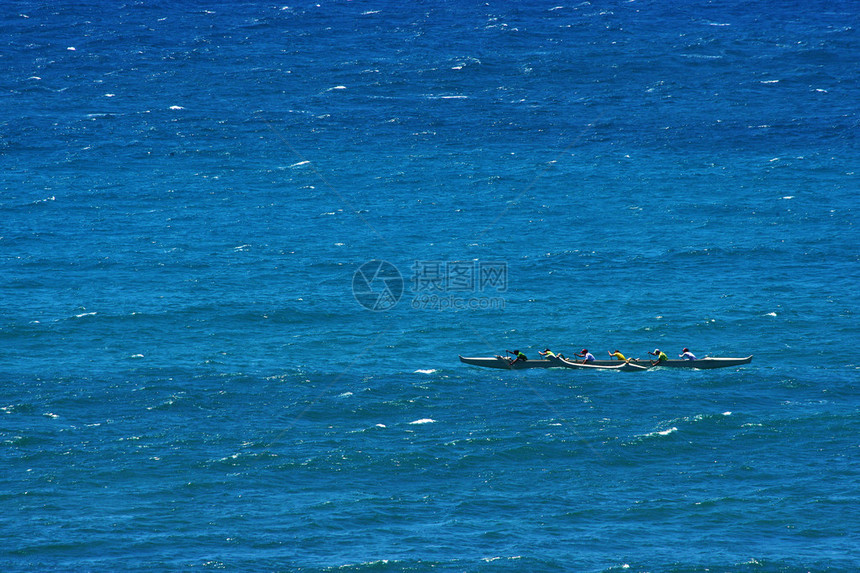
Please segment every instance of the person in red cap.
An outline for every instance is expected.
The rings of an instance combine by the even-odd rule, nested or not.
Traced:
[[[583,349],[581,353],[574,354],[578,357],[583,358],[582,362],[585,363],[593,362],[595,361],[595,357],[590,353],[589,353],[587,349]]]
[[[685,347],[679,357],[685,360],[695,360],[697,359],[695,355],[691,353],[689,349]]]

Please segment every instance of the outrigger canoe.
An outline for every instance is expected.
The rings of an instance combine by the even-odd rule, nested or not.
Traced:
[[[509,359],[503,356],[485,357],[467,357],[459,356],[460,361],[470,365],[501,369],[558,368],[634,371],[640,371],[655,367],[681,368],[692,369],[710,369],[737,366],[751,363],[753,355],[742,358],[714,357],[707,357],[695,360],[666,360],[652,366],[650,360],[632,360],[625,362],[614,360],[597,360],[586,364],[562,358],[539,359],[522,361],[511,364]]]

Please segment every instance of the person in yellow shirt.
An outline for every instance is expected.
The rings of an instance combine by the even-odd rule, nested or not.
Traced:
[[[514,359],[510,360],[510,364],[512,365],[518,362],[523,362],[527,361],[526,355],[518,350],[515,349],[514,351],[506,350],[506,353],[513,355]]]
[[[627,358],[621,353],[617,349],[613,352],[609,352],[610,356],[622,361],[627,361]]]
[[[656,357],[656,361],[654,360],[651,361],[652,365],[656,365],[664,361],[668,360],[668,356],[657,348],[653,353],[649,351],[649,354]]]

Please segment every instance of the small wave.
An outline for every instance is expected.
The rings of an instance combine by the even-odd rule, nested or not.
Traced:
[[[641,435],[640,437],[645,438],[659,436],[667,436],[678,431],[678,427],[672,427],[668,429],[656,431]]]
[[[421,369],[414,371],[414,373],[427,374],[431,374],[437,372],[437,370],[435,369]]]
[[[96,312],[86,312],[88,313],[83,313],[75,315],[75,318],[81,318],[89,316],[94,316],[98,313]]]
[[[170,110],[184,110],[185,108],[181,106],[175,105],[169,107]]]
[[[422,419],[416,420],[409,423],[411,425],[418,425],[431,423],[435,423],[436,421],[432,419],[428,418],[424,418]]]

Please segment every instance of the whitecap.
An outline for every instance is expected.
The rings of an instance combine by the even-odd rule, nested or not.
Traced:
[[[76,48],[74,47],[67,47],[67,50],[70,51],[76,51]]]
[[[418,425],[422,424],[435,423],[435,420],[428,418],[424,418],[408,423],[411,425]]]
[[[759,82],[763,84],[774,84],[779,83],[780,80],[763,80]]]
[[[310,164],[310,161],[306,160],[305,160],[297,163],[295,163],[289,166],[289,168],[293,168],[301,166]]]
[[[185,108],[181,106],[175,105],[169,107],[170,110],[184,110]]]
[[[729,416],[733,413],[731,411],[727,411],[722,413],[723,416]]]
[[[144,358],[144,355],[142,354],[135,354],[131,356],[130,357],[130,358],[137,359]]]
[[[376,426],[374,427],[382,428],[386,428],[386,425],[384,424],[379,423],[374,425]]]
[[[93,316],[97,314],[96,312],[89,312],[87,313],[83,313],[75,315],[75,318],[82,318],[88,316]]]
[[[353,396],[353,393],[349,391],[342,393],[337,397],[343,398]]]
[[[790,200],[794,198],[794,196],[785,196],[781,198],[784,200]]]
[[[435,373],[438,370],[434,369],[421,369],[414,371],[414,373],[429,374]]]
[[[772,312],[768,313],[764,316],[769,316],[776,317],[778,313]]]
[[[666,430],[656,432],[657,435],[665,436],[673,433],[679,430],[678,429],[677,427],[673,427]]]

